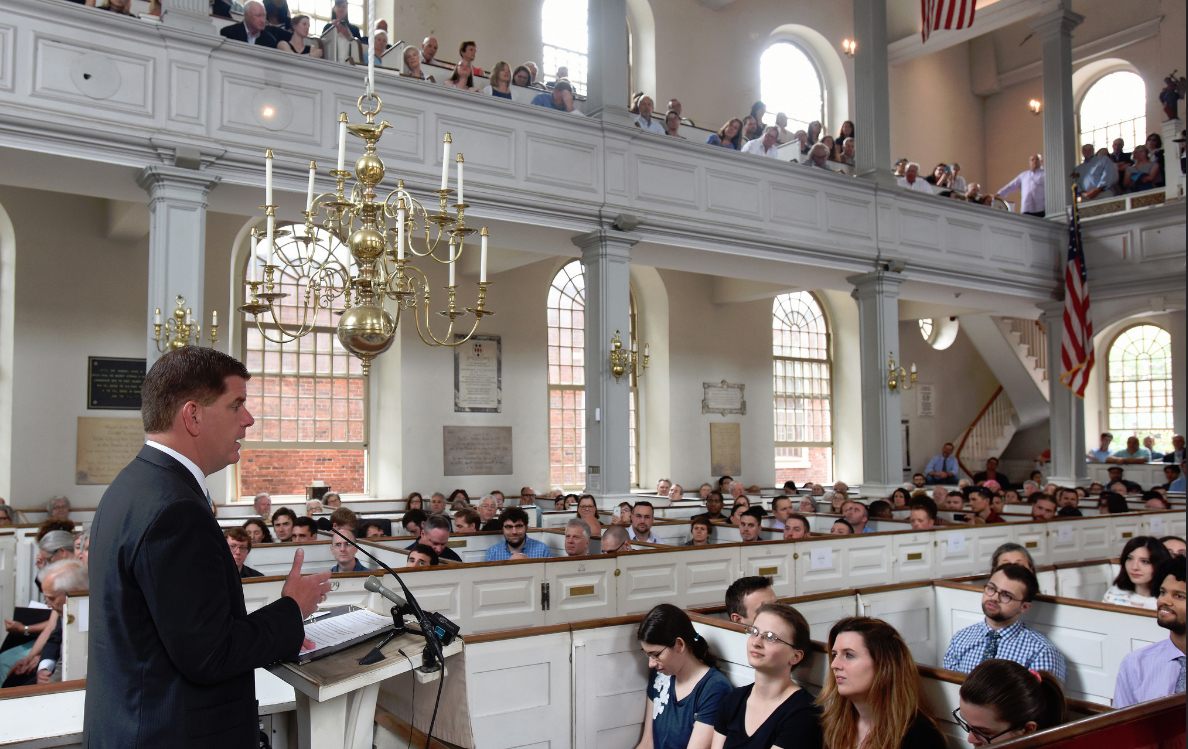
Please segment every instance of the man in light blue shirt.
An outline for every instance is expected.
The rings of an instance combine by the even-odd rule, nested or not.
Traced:
[[[869,510],[864,504],[855,500],[848,500],[842,506],[842,513],[847,522],[851,525],[855,534],[874,533],[875,531],[867,525],[869,517]]]
[[[582,115],[581,111],[576,109],[574,103],[574,91],[572,85],[566,80],[559,80],[551,91],[546,91],[536,95],[532,100],[530,104],[548,108],[557,111]]]
[[[1105,462],[1111,455],[1109,448],[1112,441],[1113,435],[1108,432],[1103,432],[1100,437],[1100,445],[1098,449],[1088,451],[1086,455],[1088,462]]]
[[[504,536],[504,541],[489,548],[485,555],[485,561],[505,561],[515,558],[551,558],[551,551],[548,546],[539,541],[527,538],[528,516],[524,510],[518,507],[505,508],[499,518]]]
[[[1106,462],[1115,463],[1146,463],[1151,461],[1151,454],[1149,450],[1141,446],[1137,436],[1132,436],[1127,439],[1127,445],[1126,449],[1118,451],[1108,458]]]
[[[1082,148],[1083,162],[1076,170],[1078,188],[1083,200],[1091,200],[1103,195],[1112,195],[1112,189],[1118,180],[1118,171],[1117,166],[1104,148],[1095,153],[1093,144],[1085,144]]]
[[[654,133],[664,135],[666,131],[662,122],[657,119],[653,119],[654,105],[652,99],[647,96],[643,96],[640,100],[638,104],[639,115],[635,118],[635,124],[642,129]]]
[[[952,454],[955,446],[951,443],[945,443],[941,454],[933,457],[927,465],[925,472],[925,479],[927,484],[947,484],[956,482],[958,467],[957,459]]]
[[[1127,654],[1120,663],[1112,707],[1119,708],[1185,691],[1186,600],[1185,571],[1185,557],[1174,557],[1158,567],[1151,584],[1158,589],[1157,608],[1157,624],[1171,632],[1169,638]]]

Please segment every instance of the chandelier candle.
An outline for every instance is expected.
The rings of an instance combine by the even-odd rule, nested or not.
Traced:
[[[403,262],[405,258],[406,226],[407,213],[404,200],[402,197],[398,203],[398,212],[397,257],[398,262]]]
[[[307,191],[306,210],[307,212],[311,212],[313,208],[313,204],[316,172],[317,166],[315,161],[311,161],[309,167],[309,171]]]
[[[345,168],[345,158],[346,136],[347,116],[345,112],[340,114],[338,137],[337,171],[342,172]]]
[[[446,133],[443,139],[443,145],[444,149],[441,188],[444,192],[448,187],[449,169],[451,145],[452,141],[450,134]]]
[[[487,259],[488,237],[488,229],[484,226],[481,231],[480,277],[480,283],[484,285],[487,281]]]
[[[456,157],[457,169],[457,203],[464,205],[465,203],[463,195],[463,174],[464,160],[463,156],[460,152]]]

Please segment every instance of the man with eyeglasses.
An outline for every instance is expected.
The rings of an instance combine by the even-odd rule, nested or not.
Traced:
[[[263,573],[247,566],[244,563],[251,549],[252,544],[250,536],[241,528],[233,528],[224,532],[233,559],[238,569],[241,579],[253,577],[262,577]]]
[[[367,571],[369,569],[356,559],[357,552],[356,548],[335,533],[332,537],[331,552],[338,563],[330,569],[331,573]],[[354,530],[343,527],[336,530],[353,541],[355,537]]]
[[[981,606],[985,617],[983,621],[965,628],[954,635],[943,660],[943,668],[968,674],[983,661],[995,658],[1002,658],[1016,662],[1031,670],[1047,670],[1063,682],[1067,671],[1064,657],[1047,638],[1028,627],[1021,619],[1038,593],[1038,582],[1033,572],[1022,565],[1008,564],[999,567],[984,587]]]
[[[504,537],[504,541],[489,548],[485,555],[485,561],[504,561],[525,558],[548,558],[552,556],[549,547],[540,541],[527,538],[528,516],[524,509],[517,507],[512,507],[504,510],[499,517]]]
[[[534,490],[529,485],[521,488],[519,505],[524,512],[528,513],[530,517],[533,521],[534,527],[540,527],[542,509],[536,504],[537,496]]]

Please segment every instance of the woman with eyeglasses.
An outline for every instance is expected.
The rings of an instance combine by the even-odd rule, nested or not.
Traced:
[[[831,661],[826,681],[817,702],[823,709],[821,721],[826,745],[833,749],[945,749],[946,741],[922,705],[920,680],[916,664],[905,642],[893,627],[882,620],[865,617],[852,617],[840,620],[830,631],[829,644]]]
[[[688,616],[679,608],[670,604],[660,604],[652,609],[638,626],[637,637],[648,660],[649,672],[643,734],[635,749],[709,749],[713,733],[713,725],[721,701],[732,690],[729,681],[714,666],[716,659],[710,652],[707,641],[696,632]]]
[[[1117,577],[1102,599],[1103,603],[1155,610],[1157,609],[1156,596],[1158,592],[1150,589],[1155,569],[1171,557],[1166,548],[1156,537],[1140,536],[1128,541],[1121,554],[1122,565]]]
[[[967,739],[972,746],[984,746],[1006,742],[1022,736],[1062,724],[1067,721],[1066,698],[1059,680],[1049,672],[1029,670],[1013,661],[1001,659],[991,659],[983,662],[971,672],[959,690],[959,706],[951,713],[957,724],[968,734]]]

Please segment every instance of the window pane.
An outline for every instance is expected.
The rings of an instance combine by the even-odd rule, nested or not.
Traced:
[[[808,291],[779,295],[773,302],[773,395],[776,478],[777,485],[792,479],[799,484],[808,481],[826,484],[832,481],[831,372],[826,325],[822,309],[814,297]]]
[[[776,115],[781,111],[788,116],[788,130],[808,129],[810,121],[824,121],[823,106],[823,91],[820,77],[815,65],[800,47],[789,42],[777,42],[766,49],[760,59],[760,97],[767,107],[764,124],[775,124]]]
[[[1124,142],[1124,149],[1130,151],[1137,144],[1144,143],[1147,136],[1146,121],[1146,90],[1143,78],[1132,72],[1120,71],[1106,75],[1093,84],[1082,99],[1079,111],[1081,144],[1093,144],[1097,149],[1104,148],[1109,149],[1113,140],[1120,137]]]
[[[543,66],[539,73],[541,82],[556,81],[558,67],[568,67],[567,77],[574,86],[576,93],[584,96],[586,92],[588,37],[587,19],[588,7],[586,0],[546,0],[542,7],[542,18]]]
[[[1168,332],[1155,325],[1137,325],[1122,332],[1111,345],[1107,359],[1107,388],[1109,429],[1128,432],[1115,438],[1117,442],[1124,443],[1127,436],[1137,436],[1142,440],[1148,436],[1155,438],[1155,451],[1166,452],[1171,450],[1173,400],[1170,337]]]

